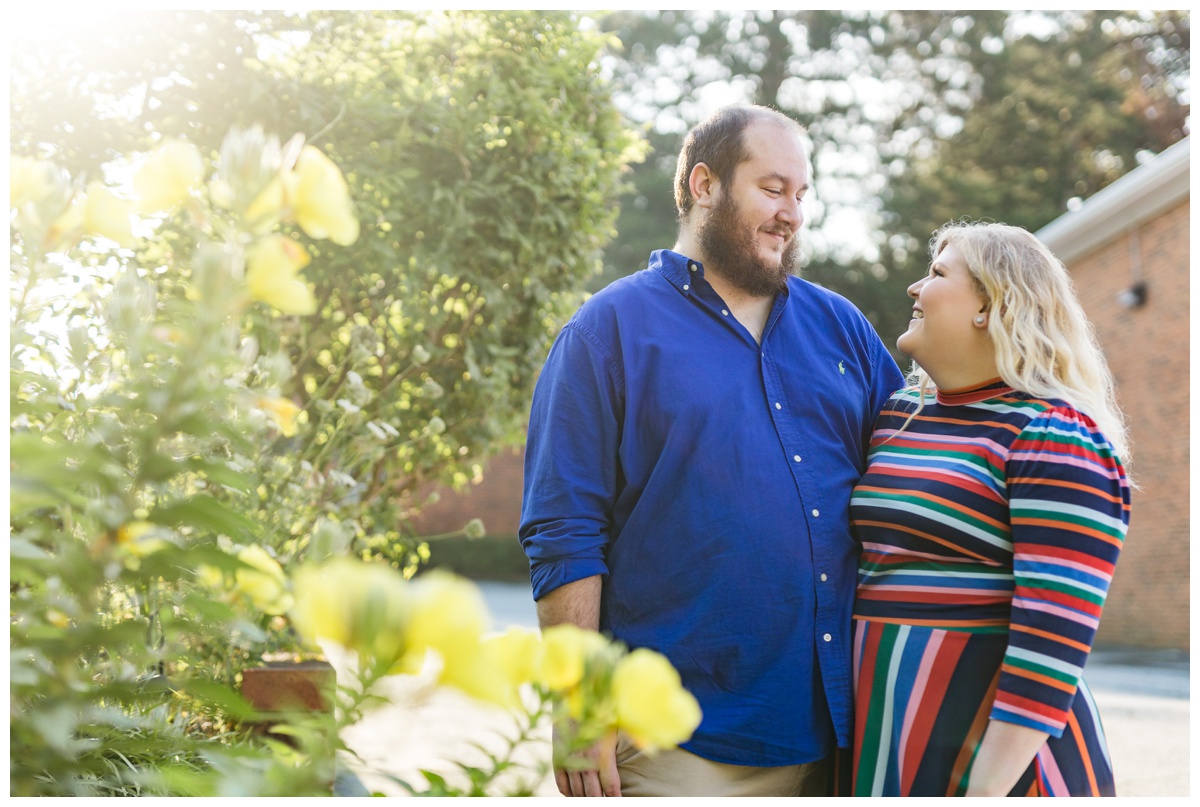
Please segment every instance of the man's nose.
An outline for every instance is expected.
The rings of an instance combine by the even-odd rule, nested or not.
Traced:
[[[803,222],[803,214],[800,201],[793,199],[783,205],[777,217],[789,224],[794,229],[799,228]]]
[[[914,299],[917,299],[919,295],[920,289],[923,285],[925,278],[922,278],[909,286],[907,290],[907,294]]]

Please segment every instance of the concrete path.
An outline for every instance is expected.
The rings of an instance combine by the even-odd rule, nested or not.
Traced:
[[[1190,664],[1186,652],[1100,649],[1092,653],[1085,676],[1095,693],[1110,746],[1119,796],[1190,796]],[[362,759],[349,765],[369,791],[398,796],[409,794],[393,777],[404,779],[426,789],[418,770],[431,769],[454,781],[465,781],[450,760],[478,766],[486,762],[485,749],[499,751],[516,732],[512,719],[501,710],[478,703],[454,691],[434,688],[428,677],[413,676],[388,679],[385,692],[393,703],[372,713],[343,737]],[[513,625],[535,627],[537,618],[528,588],[520,585],[480,583],[497,630]],[[515,772],[501,783],[506,787],[529,780],[536,796],[558,796],[552,776],[537,774],[549,767],[549,729],[541,726],[516,758],[528,769]]]

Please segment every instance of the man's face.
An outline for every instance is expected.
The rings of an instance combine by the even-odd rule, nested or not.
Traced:
[[[706,263],[731,283],[746,293],[757,296],[773,295],[785,287],[787,274],[795,272],[800,244],[797,234],[804,218],[799,204],[808,188],[807,160],[798,136],[790,129],[770,121],[757,121],[744,131],[744,141],[749,158],[738,166],[731,181],[718,186],[714,204],[699,224],[697,235]]]

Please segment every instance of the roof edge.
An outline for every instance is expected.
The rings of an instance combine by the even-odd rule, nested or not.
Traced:
[[[1036,236],[1064,263],[1075,259],[1137,226],[1190,195],[1190,136],[1178,142],[1087,199],[1082,206],[1061,216],[1036,232]]]

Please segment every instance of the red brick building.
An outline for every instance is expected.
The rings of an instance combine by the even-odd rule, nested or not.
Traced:
[[[1132,523],[1100,629],[1099,641],[1112,645],[1189,649],[1189,506],[1189,386],[1190,140],[1184,140],[1102,191],[1037,233],[1072,272],[1085,309],[1093,322],[1114,373],[1122,406],[1130,419],[1134,458],[1132,469],[1142,487],[1134,492]],[[460,493],[444,492],[439,503],[423,510],[418,526],[423,535],[458,530],[472,517],[482,518],[491,537],[516,541],[520,512],[523,452],[517,449],[490,459],[482,482]]]
[[[1098,637],[1100,643],[1142,647],[1190,649],[1190,499],[1189,334],[1190,312],[1190,139],[1185,139],[1088,199],[1080,208],[1061,217],[1036,233],[1069,268],[1082,302],[1094,326],[1115,377],[1119,400],[1130,422],[1133,460],[1131,470],[1141,488],[1133,492],[1131,525],[1116,572]]]

